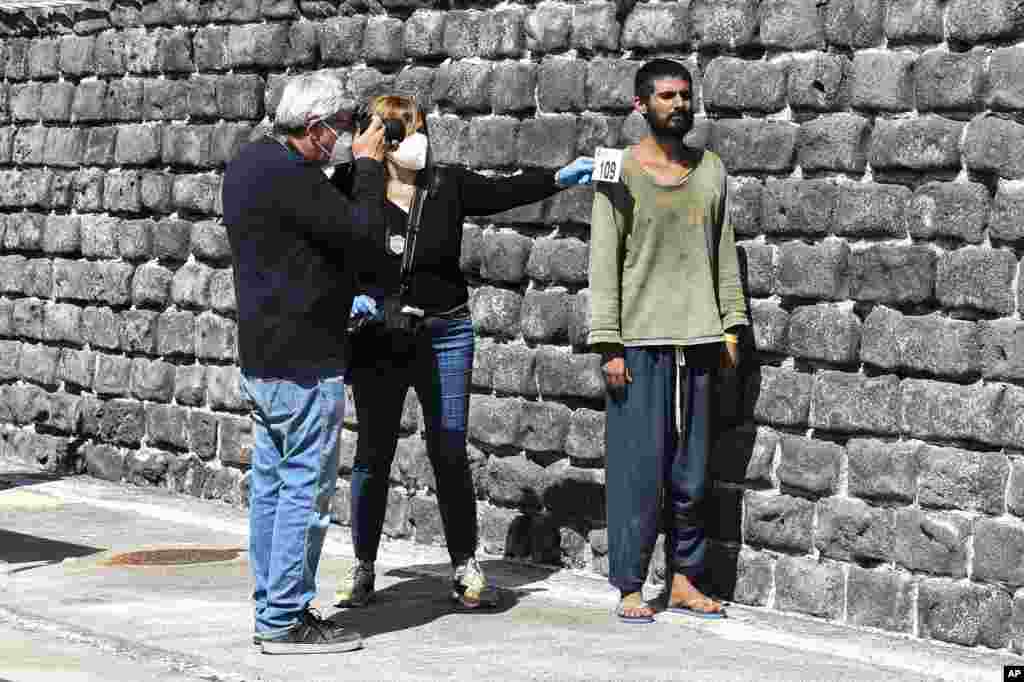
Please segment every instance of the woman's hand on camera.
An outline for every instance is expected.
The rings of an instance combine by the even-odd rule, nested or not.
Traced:
[[[369,126],[354,138],[352,144],[352,154],[355,159],[369,158],[379,161],[383,161],[385,151],[384,136],[384,128],[380,119],[374,115]]]
[[[558,170],[555,177],[558,185],[565,187],[580,185],[585,185],[591,182],[594,164],[594,161],[592,157],[581,156],[568,165]]]

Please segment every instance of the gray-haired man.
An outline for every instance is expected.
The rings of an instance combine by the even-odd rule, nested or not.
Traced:
[[[294,78],[285,86],[275,120],[275,134],[246,145],[226,169],[223,188],[224,217],[233,254],[243,388],[251,400],[255,437],[250,484],[250,561],[254,575],[255,639],[265,654],[324,653],[360,648],[361,637],[319,617],[309,606],[316,593],[316,574],[337,479],[338,437],[344,410],[347,312],[352,305],[355,267],[372,248],[383,248],[383,129],[378,121],[351,142],[352,107],[339,80],[323,72]],[[323,172],[324,166],[344,157],[354,157],[352,200],[337,190]]]

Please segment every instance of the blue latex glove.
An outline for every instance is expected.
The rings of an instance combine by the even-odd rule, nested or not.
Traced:
[[[356,295],[353,300],[350,316],[353,317],[366,316],[375,317],[377,313],[376,303],[374,299],[365,295]]]
[[[585,185],[591,182],[594,161],[592,157],[579,157],[568,165],[559,170],[556,174],[556,182],[560,185],[565,187],[579,185]]]

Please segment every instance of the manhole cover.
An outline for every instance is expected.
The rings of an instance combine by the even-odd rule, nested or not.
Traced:
[[[115,554],[105,563],[109,565],[124,566],[160,566],[193,564],[233,560],[244,550],[240,549],[224,549],[193,547],[187,548],[167,548],[127,552]]]

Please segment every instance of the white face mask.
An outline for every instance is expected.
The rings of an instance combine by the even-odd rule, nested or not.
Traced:
[[[399,166],[408,170],[417,171],[422,170],[426,165],[428,146],[428,138],[424,134],[416,132],[407,137],[401,142],[396,150],[388,153],[388,157]]]

